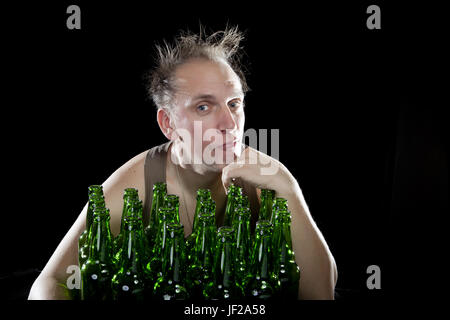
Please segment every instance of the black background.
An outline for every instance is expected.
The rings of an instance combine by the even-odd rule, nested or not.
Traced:
[[[2,280],[26,274],[31,270],[41,270],[87,201],[87,186],[101,182],[133,156],[165,141],[155,121],[155,108],[147,98],[142,76],[153,65],[152,52],[155,41],[170,40],[180,29],[198,31],[199,21],[210,30],[221,30],[228,23],[246,31],[244,62],[247,66],[250,91],[246,98],[246,128],[263,129],[280,129],[280,159],[299,181],[312,214],[336,259],[339,275],[337,287],[345,297],[374,299],[391,295],[414,295],[402,286],[410,281],[406,274],[412,265],[426,265],[434,257],[430,250],[420,241],[413,226],[425,226],[430,219],[438,219],[448,211],[448,176],[445,105],[437,96],[444,91],[444,41],[440,8],[418,4],[390,5],[383,2],[292,4],[287,3],[247,5],[237,2],[195,5],[116,2],[59,1],[54,3],[19,4],[5,10],[5,61],[3,107],[3,157],[5,176],[3,198],[7,208],[2,215]],[[381,30],[368,30],[366,9],[371,3],[381,6]],[[368,290],[366,268],[374,264],[381,267],[382,290]],[[72,3],[81,7],[81,30],[68,30],[66,9]],[[9,298],[23,298],[23,293],[12,294],[9,287],[1,290]],[[28,290],[30,279],[23,285]]]

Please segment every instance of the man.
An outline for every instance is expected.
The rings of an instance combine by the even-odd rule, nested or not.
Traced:
[[[299,299],[333,299],[337,275],[335,261],[321,233],[312,219],[298,183],[288,169],[277,160],[254,149],[242,145],[243,131],[245,119],[244,106],[244,95],[247,89],[244,75],[239,66],[239,45],[243,35],[234,27],[207,37],[203,34],[183,34],[171,45],[158,46],[158,59],[156,68],[149,74],[149,90],[157,109],[157,123],[169,142],[157,148],[145,151],[127,162],[115,172],[103,183],[106,205],[110,209],[112,234],[117,235],[119,231],[123,201],[123,189],[131,187],[138,188],[140,198],[145,204],[144,214],[148,215],[152,183],[162,180],[166,181],[168,193],[179,195],[180,201],[180,219],[185,228],[186,237],[191,231],[197,190],[201,188],[209,188],[216,203],[216,221],[223,221],[226,201],[226,188],[233,182],[242,183],[251,195],[257,195],[262,188],[275,190],[276,196],[286,198],[292,215],[292,244],[301,273]],[[77,240],[85,228],[87,204],[31,288],[29,299],[65,299],[63,290],[57,283],[65,283],[67,277],[66,270],[68,266],[78,264]],[[256,210],[253,202],[253,218]]]

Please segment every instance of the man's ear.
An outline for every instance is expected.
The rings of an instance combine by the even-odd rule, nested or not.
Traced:
[[[174,130],[172,126],[172,124],[169,113],[165,110],[161,108],[157,111],[157,121],[160,128],[162,132],[166,137],[167,139],[172,140],[172,134]]]

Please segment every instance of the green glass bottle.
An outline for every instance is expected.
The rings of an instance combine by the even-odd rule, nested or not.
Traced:
[[[253,299],[270,299],[275,297],[280,285],[278,279],[273,271],[273,260],[271,244],[271,240],[272,226],[268,220],[258,220],[256,224],[255,235],[255,242],[252,250],[250,271],[247,275],[245,290],[246,297]]]
[[[275,249],[277,244],[278,246],[278,238],[280,234],[281,233],[274,232],[278,229],[278,225],[280,220],[278,217],[279,212],[280,212],[288,210],[287,201],[286,199],[282,198],[276,198],[273,203],[272,210],[272,219],[271,221],[273,228],[272,245]]]
[[[242,188],[232,184],[228,187],[226,208],[225,209],[224,226],[231,226],[232,224],[235,205],[240,201],[240,197],[242,197]]]
[[[198,217],[202,203],[205,202],[212,200],[211,193],[212,192],[208,189],[198,189],[197,194],[197,201],[194,215],[193,224],[193,230],[195,230],[197,229],[198,221]]]
[[[145,235],[147,239],[148,247],[152,248],[154,244],[158,230],[159,216],[159,209],[164,206],[164,199],[167,193],[167,187],[166,183],[158,182],[153,185],[153,197],[148,226],[146,226],[145,231]]]
[[[142,245],[142,250],[144,250],[142,259],[146,260],[148,257],[146,242],[145,242],[142,218],[142,201],[137,198],[132,197],[125,205],[126,211],[124,214],[125,218],[123,221],[122,230],[121,235],[122,233],[121,239],[115,243],[116,245],[120,244],[122,246],[116,250],[114,254],[114,261],[117,267],[121,266],[119,262],[122,256],[122,252],[124,249],[124,245],[123,243],[124,239],[128,239],[127,235],[128,229],[128,225],[129,221],[136,220],[136,226],[135,231],[141,239]]]
[[[169,194],[165,196],[164,201],[164,206],[169,209],[172,210],[171,221],[170,219],[169,223],[180,223],[179,208],[179,197],[173,194]]]
[[[250,220],[251,214],[249,206],[247,197],[243,197],[243,201],[236,207],[233,223],[233,228],[235,232],[235,238],[234,240],[236,252],[235,257],[235,268],[236,278],[239,283],[243,286],[244,285],[246,276],[248,272],[250,252],[251,252],[252,241],[251,237]]]
[[[223,226],[218,229],[217,236],[217,250],[214,258],[213,277],[204,287],[203,294],[206,300],[236,300],[244,297],[243,287],[239,281],[237,281],[234,266],[235,252],[234,237],[235,239],[233,227]]]
[[[259,215],[259,220],[267,220],[271,221],[272,217],[272,212],[273,200],[275,195],[275,191],[273,190],[265,189],[261,189],[261,196],[260,194],[261,201]]]
[[[279,211],[283,211],[288,210],[288,207],[287,200],[283,198],[279,197],[278,197],[273,201],[271,221],[270,220],[274,227],[275,227],[275,223],[277,220],[277,215]]]
[[[138,214],[139,208],[139,204],[130,211],[137,214],[135,216],[129,215],[124,222],[124,227],[125,231],[122,245],[118,271],[113,276],[111,284],[113,297],[114,300],[137,301],[143,301],[150,295],[146,293],[146,287],[150,280],[149,275],[146,269],[142,228],[142,221]]]
[[[192,255],[192,259],[187,270],[187,286],[193,298],[199,299],[203,298],[203,286],[210,281],[213,275],[213,268],[214,252],[216,241],[216,229],[214,217],[205,206],[205,212],[200,211],[199,220],[199,228]]]
[[[124,190],[123,199],[123,207],[120,227],[120,231],[116,238],[114,240],[114,250],[117,257],[117,253],[122,247],[122,241],[124,237],[125,231],[125,220],[127,219],[127,215],[129,211],[129,208],[130,204],[134,202],[139,200],[138,194],[138,190],[134,188],[127,188]]]
[[[86,261],[88,257],[89,251],[89,240],[90,230],[94,216],[94,209],[96,205],[105,207],[105,202],[103,193],[103,189],[101,185],[92,185],[88,187],[88,204],[86,216],[86,228],[80,236],[78,244],[79,262],[80,270]]]
[[[196,236],[198,233],[198,217],[201,211],[205,211],[204,206],[209,206],[211,207],[213,200],[212,201],[210,190],[206,189],[199,189],[197,192],[197,199],[196,206],[194,214],[193,225],[192,233],[187,237],[185,244],[187,255],[187,263],[189,264],[191,260],[193,247],[194,247]],[[215,215],[215,209],[214,211],[214,217]]]
[[[171,223],[166,226],[167,232],[167,236],[162,269],[162,276],[159,277],[154,286],[153,295],[154,299],[159,300],[184,300],[189,298],[189,295],[185,285],[185,259],[184,236],[184,228],[181,224]]]
[[[164,260],[164,251],[166,244],[167,235],[167,231],[166,226],[171,223],[175,223],[172,221],[175,219],[173,216],[174,211],[170,208],[164,207],[159,209],[159,218],[158,227],[159,227],[152,250],[151,260],[147,263],[147,270],[149,271],[152,283],[155,283],[160,276],[162,276],[162,267]]]
[[[96,207],[94,210],[94,219],[91,227],[91,231],[89,256],[86,262],[81,269],[81,300],[107,300],[111,299],[111,280],[114,271],[113,254],[113,246],[110,228],[110,218],[109,209]]]
[[[278,218],[279,222],[274,231],[274,238],[277,239],[273,246],[274,258],[274,271],[280,282],[280,290],[278,294],[282,299],[297,299],[298,297],[300,274],[300,270],[295,261],[295,255],[292,248],[291,227],[291,216],[289,211],[285,210],[281,211],[278,211]]]
[[[138,231],[142,239],[143,247],[143,258],[146,263],[151,259],[152,248],[149,243],[145,233],[144,221],[143,206],[142,200],[138,200],[134,202],[135,209],[131,214],[131,216],[136,218],[138,222]]]
[[[217,231],[218,226],[217,228],[216,211],[216,204],[214,200],[212,199],[210,199],[205,202],[207,203],[206,205],[203,209],[203,211],[201,211],[203,215],[210,215],[213,221],[213,226],[215,231]],[[200,216],[200,213],[199,214]]]

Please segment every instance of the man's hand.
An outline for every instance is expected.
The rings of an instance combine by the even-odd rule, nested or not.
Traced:
[[[296,180],[293,176],[283,164],[275,159],[261,152],[250,147],[247,147],[236,161],[226,166],[222,172],[222,181],[226,192],[233,178],[240,178],[257,188],[262,189],[270,189],[275,191],[277,197],[286,197],[300,192],[299,186]]]

